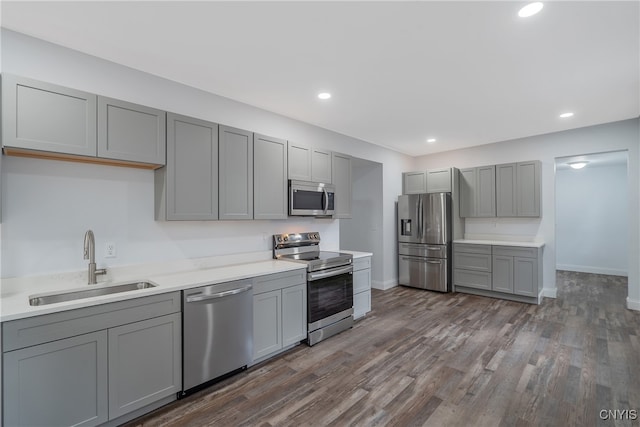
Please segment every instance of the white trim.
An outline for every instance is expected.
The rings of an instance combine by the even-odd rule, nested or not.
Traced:
[[[626,300],[628,310],[629,309],[632,310],[640,311],[640,301],[635,300],[631,300],[628,296]]]
[[[394,287],[398,286],[397,281],[398,280],[393,279],[382,282],[378,281],[373,281],[372,279],[371,285],[373,289],[386,290],[390,289]]]
[[[603,267],[598,267],[577,265],[573,265],[557,264],[556,267],[557,270],[563,270],[568,271],[589,273],[596,274],[610,275],[627,277],[629,273],[625,270],[614,269]]]
[[[541,292],[541,295],[542,297],[551,298],[555,299],[556,297],[557,292],[557,288],[555,287],[551,288],[543,288]]]

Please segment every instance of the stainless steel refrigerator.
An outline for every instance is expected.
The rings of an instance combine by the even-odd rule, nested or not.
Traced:
[[[443,292],[451,292],[451,238],[452,234],[451,201],[451,193],[431,193],[427,194],[403,195],[398,197],[398,260],[399,284],[424,289]]]

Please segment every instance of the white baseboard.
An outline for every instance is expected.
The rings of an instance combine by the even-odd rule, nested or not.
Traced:
[[[557,270],[561,270],[587,273],[608,275],[621,276],[627,277],[629,273],[625,270],[614,269],[603,267],[598,267],[577,265],[561,264],[557,264],[556,267]]]
[[[542,289],[541,293],[542,297],[552,298],[555,299],[556,297],[557,292],[557,288],[556,287],[550,288],[546,288],[546,287]]]
[[[377,281],[372,281],[371,286],[372,284],[372,288],[382,290],[387,290],[397,286],[397,280],[392,279],[383,282]]]
[[[631,310],[640,311],[640,301],[635,300],[631,300],[628,296],[626,300],[627,306],[627,308]]]

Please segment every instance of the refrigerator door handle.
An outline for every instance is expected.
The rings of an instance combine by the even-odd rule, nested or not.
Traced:
[[[419,196],[419,206],[418,211],[419,215],[418,219],[419,229],[419,234],[418,236],[422,241],[423,237],[424,227],[423,220],[424,216],[423,215],[423,198],[421,193]]]

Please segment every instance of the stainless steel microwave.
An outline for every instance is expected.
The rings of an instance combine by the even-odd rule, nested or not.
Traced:
[[[289,180],[289,216],[332,216],[335,211],[335,186],[330,184],[304,181]]]

